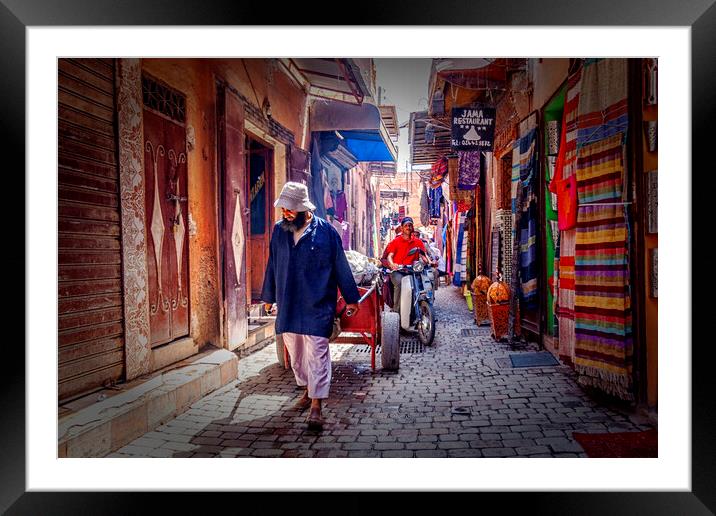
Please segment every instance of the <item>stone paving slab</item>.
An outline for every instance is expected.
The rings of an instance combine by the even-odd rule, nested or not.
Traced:
[[[503,361],[512,353],[539,351],[537,344],[494,342],[488,326],[477,327],[457,288],[440,288],[436,294],[437,325],[435,343],[421,352],[401,354],[400,368],[397,372],[381,371],[379,354],[376,371],[372,371],[365,345],[331,344],[333,379],[330,398],[324,403],[325,428],[320,432],[307,430],[306,413],[291,409],[303,390],[297,387],[291,371],[278,366],[273,343],[238,360],[238,378],[192,404],[187,411],[113,453],[115,457],[169,456],[174,457],[394,457],[418,458],[503,457],[583,457],[587,456],[572,436],[573,431],[613,432],[643,430],[654,426],[644,417],[638,416],[625,405],[608,405],[592,398],[577,385],[574,371],[565,365],[518,368],[507,367]],[[465,337],[463,329],[476,330]]]

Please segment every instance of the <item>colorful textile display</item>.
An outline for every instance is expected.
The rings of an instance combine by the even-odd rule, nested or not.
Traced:
[[[430,218],[440,218],[441,200],[443,195],[442,192],[442,186],[438,186],[437,188],[431,188],[428,190],[429,206],[429,212]]]
[[[578,147],[619,134],[626,134],[628,126],[627,85],[627,72],[628,60],[623,58],[605,59],[585,59],[582,76],[577,123],[578,127],[577,142]]]
[[[433,164],[431,173],[430,184],[431,188],[436,188],[441,185],[444,179],[448,172],[448,161],[446,157],[442,157]]]
[[[336,195],[334,210],[335,210],[335,215],[338,220],[341,221],[345,220],[347,212],[347,203],[346,196],[344,191],[339,191]]]
[[[559,332],[560,352],[574,361],[575,332],[574,327],[574,303],[575,299],[574,282],[574,263],[576,239],[576,222],[577,204],[575,166],[576,162],[577,134],[577,119],[581,87],[582,66],[579,66],[568,78],[563,120],[563,130],[565,134],[564,156],[559,169],[562,180],[571,180],[568,202],[573,202],[575,207],[572,218],[567,223],[568,229],[562,229],[560,241],[559,285],[557,314],[559,319]],[[562,203],[558,202],[558,215],[566,219],[568,207],[561,208],[565,201],[562,198]]]
[[[456,215],[458,228],[457,229],[457,237],[453,275],[453,285],[460,287],[462,281],[465,281],[466,268],[465,264],[467,252],[467,240],[465,237],[465,223],[466,213],[462,212]]]
[[[558,154],[555,166],[555,172],[553,180],[549,184],[549,191],[557,196],[557,203],[558,229],[565,230],[573,228],[576,224],[577,218],[577,202],[576,179],[573,174],[566,178],[564,177],[567,142],[567,128],[565,123],[567,115],[566,108],[563,115],[562,131]]]
[[[420,190],[420,221],[423,226],[428,226],[430,222],[430,201],[428,196],[427,187],[426,183],[422,182]]]
[[[575,367],[580,376],[578,380],[580,384],[595,387],[626,400],[633,400],[632,385],[632,321],[629,286],[629,270],[628,227],[625,208],[621,201],[623,166],[623,153],[622,136],[618,135],[579,148],[577,162],[577,181],[580,203],[578,217],[575,256]],[[595,200],[606,204],[584,205]]]
[[[537,254],[537,231],[539,220],[539,211],[535,186],[536,182],[536,167],[537,163],[535,150],[537,130],[536,125],[536,116],[532,115],[520,125],[520,139],[515,144],[519,146],[520,154],[520,185],[522,210],[519,215],[518,232],[520,253],[519,262],[520,286],[520,301],[525,308],[536,308],[538,301],[537,283],[538,279]]]
[[[480,176],[480,171],[481,151],[458,151],[458,189],[467,190],[473,190],[478,183]]]
[[[624,157],[623,135],[619,134],[589,145],[589,149],[578,151],[577,164],[577,189],[579,204],[601,202],[622,202],[623,167]]]

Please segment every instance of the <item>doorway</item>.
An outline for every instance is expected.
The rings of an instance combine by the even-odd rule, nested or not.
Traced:
[[[187,174],[185,114],[185,96],[146,76],[143,79],[144,101],[143,120],[145,160],[145,209],[147,225],[147,259],[150,331],[151,346],[156,347],[189,334],[188,232],[187,227]]]
[[[270,238],[273,225],[273,148],[267,144],[252,136],[247,135],[245,144],[246,152],[246,159],[248,203],[250,211],[249,226],[248,279],[249,283],[247,304],[260,303],[265,269],[268,259]]]

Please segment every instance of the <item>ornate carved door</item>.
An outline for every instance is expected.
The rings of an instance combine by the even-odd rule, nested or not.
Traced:
[[[234,349],[246,340],[248,336],[247,303],[246,242],[249,211],[247,204],[245,156],[244,141],[244,108],[238,97],[227,88],[219,84],[217,102],[219,121],[220,162],[222,170],[221,185],[222,195],[221,232],[223,271],[224,332],[229,349]]]
[[[166,109],[165,105],[177,99],[168,94],[155,89],[148,98],[145,79],[145,107],[143,115],[145,163],[145,199],[147,230],[147,258],[151,342],[152,348],[189,334],[188,244],[187,223],[187,191],[186,134],[183,122],[183,106],[179,109]],[[153,97],[169,96],[168,102],[152,102]]]

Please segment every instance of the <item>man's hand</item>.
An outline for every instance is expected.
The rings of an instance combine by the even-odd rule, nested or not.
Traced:
[[[400,266],[394,263],[390,263],[389,266],[389,268],[393,271],[394,271],[400,268]]]
[[[359,305],[358,303],[355,303],[351,304],[347,304],[346,307],[346,315],[350,317],[359,311]]]

